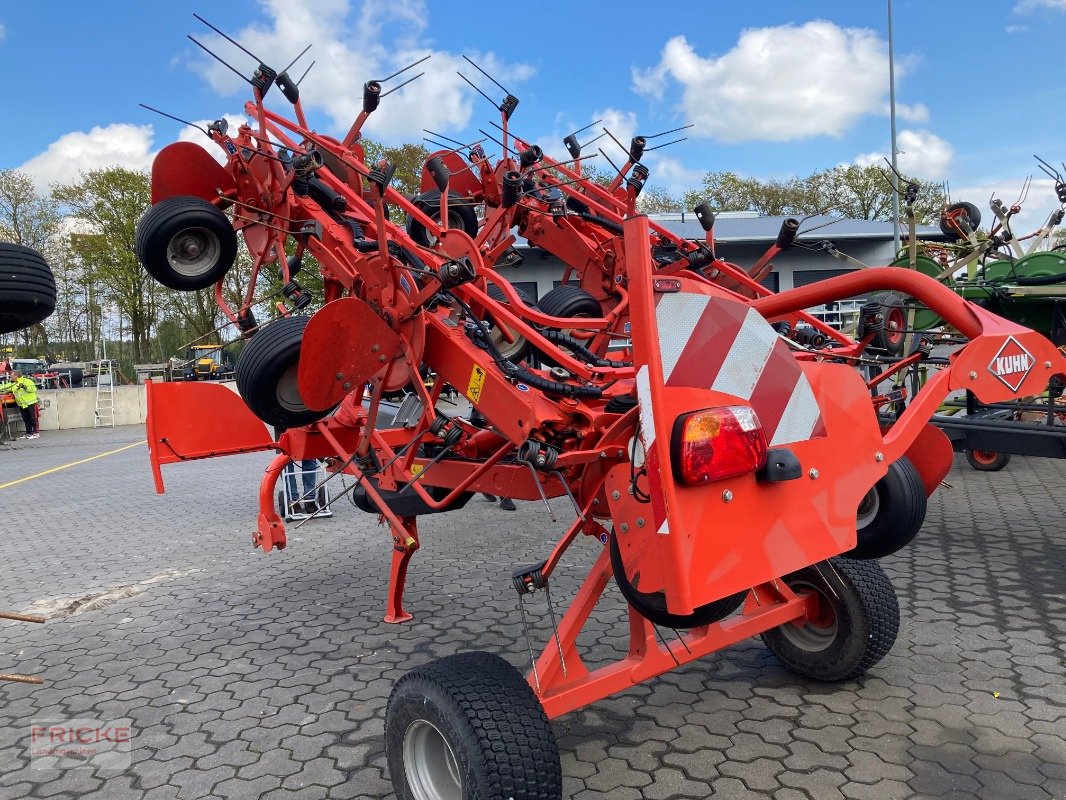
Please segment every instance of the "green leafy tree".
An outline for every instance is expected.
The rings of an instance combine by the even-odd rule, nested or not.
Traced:
[[[367,165],[372,166],[384,158],[396,166],[392,186],[404,194],[410,195],[419,192],[422,168],[431,153],[422,144],[408,143],[394,147],[386,146],[374,141],[364,139],[361,143],[365,150]]]
[[[151,278],[138,262],[134,248],[136,224],[151,203],[148,173],[133,171],[118,166],[83,173],[78,181],[54,187],[54,198],[68,207],[80,231],[72,240],[72,247],[80,257],[87,273],[106,288],[108,296],[120,313],[120,326],[127,324],[132,344],[132,361],[148,362],[153,328],[158,319],[159,304],[165,299],[165,290]]]

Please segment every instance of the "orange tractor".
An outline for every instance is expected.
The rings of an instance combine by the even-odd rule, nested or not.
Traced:
[[[929,278],[903,268],[869,270],[774,295],[756,287],[750,274],[715,258],[710,244],[672,241],[634,209],[646,173],[635,152],[612,187],[600,187],[581,177],[579,163],[556,162],[507,132],[518,99],[509,94],[499,103],[501,158],[491,162],[478,144],[434,155],[425,166],[425,191],[412,201],[392,188],[392,164],[365,162],[360,128],[384,95],[380,81],[365,84],[362,112],[340,140],[308,127],[295,80],[260,63],[246,110],[254,122],[231,133],[222,119],[204,131],[227,157],[223,167],[196,143],[172,143],[157,156],[152,175],[153,206],[139,224],[137,250],[146,270],[172,289],[215,288],[221,309],[249,337],[235,368],[240,397],[212,383],[149,384],[149,444],[157,488],[162,491],[161,465],[253,450],[278,450],[262,481],[255,544],[265,551],[286,547],[285,525],[274,503],[276,481],[290,460],[317,459],[356,480],[356,505],[388,522],[391,565],[385,620],[407,621],[402,594],[410,560],[419,547],[419,516],[460,510],[477,491],[524,500],[568,499],[573,521],[543,559],[508,576],[520,598],[550,591],[553,572],[570,546],[595,548],[595,564],[525,677],[497,655],[475,651],[416,667],[395,685],[386,716],[386,753],[398,796],[408,799],[561,797],[560,757],[549,720],[756,634],[790,670],[825,681],[852,679],[872,667],[891,649],[900,622],[895,594],[875,558],[905,546],[921,524],[926,499],[951,467],[951,446],[927,421],[948,393],[965,388],[989,404],[1039,392],[1066,362],[1046,338],[976,307]],[[970,339],[923,388],[890,429],[883,429],[869,385],[854,365],[884,323],[872,308],[856,341],[829,330],[817,348],[788,335],[808,307],[877,289],[899,291],[924,303]],[[579,270],[596,263],[600,310],[571,315],[533,305],[510,285],[499,265],[509,263],[516,233],[549,242]],[[578,636],[612,580],[629,603],[629,651],[615,662],[592,670],[583,663]],[[281,280],[292,312],[270,323],[254,324],[255,277],[266,270]],[[254,263],[243,306],[234,309],[222,299],[221,284],[242,238]],[[377,424],[383,396],[410,386],[419,402],[403,428]],[[325,282],[321,307],[307,317],[297,312],[311,303],[296,277],[305,256],[314,256]],[[457,387],[473,406],[469,416],[447,416],[436,409],[444,383]],[[275,86],[294,118],[269,109],[264,99]],[[670,647],[658,634],[661,627],[678,630],[681,646]],[[440,377],[428,390],[419,377],[426,366]],[[899,361],[902,369],[926,355],[920,347]],[[409,224],[393,223],[387,208],[403,210]],[[199,410],[209,402],[216,411],[206,423]]]

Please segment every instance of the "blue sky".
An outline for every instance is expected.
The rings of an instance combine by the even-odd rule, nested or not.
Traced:
[[[241,113],[246,92],[235,77],[211,63],[184,35],[218,42],[191,14],[198,11],[278,68],[311,42],[315,45],[294,74],[313,57],[318,62],[302,86],[313,126],[328,133],[344,132],[359,105],[363,81],[392,72],[401,61],[432,52],[425,77],[384,101],[367,133],[391,143],[418,139],[424,126],[468,142],[493,115],[491,107],[455,76],[464,53],[489,68],[522,102],[512,121],[517,132],[559,151],[561,136],[602,116],[621,138],[696,123],[687,142],[648,156],[653,181],[677,191],[695,185],[705,170],[730,170],[766,178],[802,175],[841,163],[875,160],[889,149],[886,6],[884,2],[645,2],[500,4],[362,0],[232,0],[228,3],[142,2],[0,2],[0,71],[9,83],[2,167],[24,167],[42,184],[76,179],[78,170],[116,163],[147,169],[156,150],[190,131],[137,107],[141,101],[187,119],[200,120]],[[1013,203],[1024,177],[1035,172],[1034,152],[1055,163],[1066,160],[1066,101],[1059,56],[1066,25],[1066,0],[972,0],[968,4],[894,0],[901,166],[925,178],[949,180],[954,199],[969,199],[985,209],[992,190]],[[1026,204],[1025,222],[1037,224],[1054,204],[1049,183],[1036,181]],[[227,44],[218,43],[218,51],[244,71],[254,64]]]

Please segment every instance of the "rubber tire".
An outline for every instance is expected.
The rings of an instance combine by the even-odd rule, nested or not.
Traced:
[[[740,592],[698,607],[690,615],[680,615],[671,613],[667,610],[665,592],[641,592],[633,586],[626,575],[617,538],[612,535],[609,542],[611,563],[615,581],[627,602],[643,617],[658,626],[674,629],[688,629],[714,623],[732,614],[743,602],[747,592]]]
[[[303,333],[309,319],[304,316],[290,316],[281,318],[261,327],[242,350],[237,362],[235,376],[238,391],[251,411],[261,420],[269,425],[285,429],[305,426],[326,417],[332,410],[320,411],[288,408],[278,401],[277,388],[282,376],[291,368],[298,364]]]
[[[404,737],[411,724],[422,719],[433,724],[451,747],[461,777],[464,800],[492,800],[506,798],[513,800],[560,800],[562,796],[562,770],[554,732],[538,699],[524,677],[501,657],[485,652],[467,652],[438,659],[410,671],[398,680],[389,698],[385,719],[385,744],[388,767],[398,800],[412,798],[403,763]]]
[[[453,215],[460,223],[459,227],[472,237],[476,237],[478,233],[478,220],[475,208],[469,204],[469,200],[453,192],[449,192],[449,227],[453,227],[452,222]],[[435,188],[415,196],[412,202],[429,217],[439,222],[440,204],[440,191]],[[409,214],[406,218],[406,231],[416,243],[424,247],[433,247],[434,243],[428,230]]]
[[[11,333],[44,321],[54,312],[56,301],[56,287],[53,274],[41,254],[30,248],[12,243],[0,243],[0,334]]]
[[[989,451],[983,451],[965,450],[965,456],[967,461],[972,468],[978,471],[993,472],[999,471],[1006,467],[1010,462],[1012,454]],[[982,459],[977,453],[994,455],[994,458],[988,459]]]
[[[151,207],[140,220],[136,228],[135,251],[140,262],[156,281],[169,288],[182,291],[194,291],[211,287],[228,272],[237,257],[237,236],[227,216],[217,207],[199,197],[189,196],[176,196],[164,200]],[[205,264],[197,274],[187,275],[174,268],[168,259],[168,249],[173,239],[189,228],[204,228],[217,239],[219,253],[213,263]]]
[[[829,575],[828,581],[835,597],[826,596],[824,589],[819,589],[821,601],[828,602],[834,612],[837,629],[825,646],[818,649],[806,648],[796,644],[787,628],[794,628],[791,622],[764,632],[762,638],[765,645],[787,669],[797,674],[823,682],[837,682],[851,680],[864,674],[891,650],[899,630],[900,618],[898,602],[892,585],[878,562],[835,557],[821,564]],[[816,566],[810,566],[782,578],[790,588],[805,584],[824,585]]]
[[[516,337],[516,342],[508,344],[502,337],[497,338],[493,337],[493,341],[507,359],[515,363],[519,363],[528,357],[530,349],[528,341],[523,337]],[[491,298],[501,303],[510,304],[502,290],[494,284],[488,284],[487,293]],[[523,290],[515,287],[516,292],[523,303],[530,308],[538,308],[537,303]],[[490,334],[494,333],[494,327],[490,322],[488,326]]]
[[[889,466],[887,474],[876,483],[872,491],[876,492],[879,504],[875,517],[866,525],[857,531],[857,543],[855,548],[843,554],[846,558],[862,560],[882,558],[900,550],[914,539],[924,523],[927,512],[927,497],[922,477],[911,461],[904,456]]]
[[[869,299],[882,305],[884,312],[886,328],[876,334],[870,346],[894,356],[899,356],[903,351],[906,339],[906,333],[900,334],[897,340],[890,335],[888,327],[890,315],[897,315],[902,314],[902,320],[900,330],[906,330],[906,312],[904,308],[906,301],[906,296],[896,292],[884,292],[871,295]]]
[[[949,224],[945,214],[960,209],[964,209],[969,220],[969,225],[972,230],[976,231],[980,225],[981,221],[981,215],[979,210],[974,204],[967,202],[960,202],[949,205],[941,216],[939,226],[942,232],[951,242],[958,241],[963,238],[958,231]]]
[[[604,316],[599,302],[588,292],[578,286],[565,284],[556,287],[549,291],[538,303],[541,312],[549,316],[564,318],[584,317],[597,318]]]

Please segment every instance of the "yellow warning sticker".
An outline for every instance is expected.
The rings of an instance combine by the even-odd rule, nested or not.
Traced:
[[[465,393],[468,399],[473,403],[479,403],[486,376],[486,371],[480,366],[475,364],[473,367],[468,387]]]
[[[425,468],[419,464],[415,464],[411,466],[411,470],[412,475],[417,475],[421,473]]]

